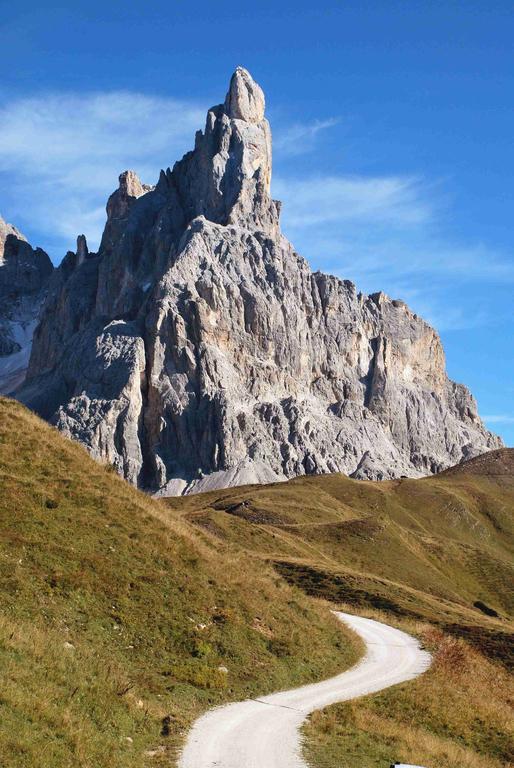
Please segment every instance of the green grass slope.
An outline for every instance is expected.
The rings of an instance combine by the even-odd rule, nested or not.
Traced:
[[[505,449],[488,454],[432,478],[377,483],[354,481],[340,475],[302,478],[269,486],[236,488],[167,502],[171,516],[178,516],[224,546],[231,546],[261,557],[288,581],[312,596],[329,599],[334,605],[395,624],[419,636],[435,655],[431,670],[416,681],[314,715],[305,730],[307,758],[315,768],[386,768],[392,762],[401,761],[441,768],[502,768],[512,765],[512,686],[508,671],[513,666],[513,575],[514,449]]]
[[[359,646],[343,631],[324,606],[313,601],[258,557],[197,527],[127,485],[108,469],[93,462],[81,447],[70,442],[17,403],[0,398],[0,765],[4,768],[108,768],[169,765],[192,720],[210,705],[324,677],[353,664]]]
[[[514,489],[514,449],[503,449],[481,457],[481,463],[473,462],[437,476],[423,479],[380,482],[355,481],[341,475],[305,477],[274,485],[236,488],[186,498],[166,500],[170,510],[224,544],[229,542],[270,562],[289,582],[297,584],[310,594],[365,608],[383,609],[398,616],[433,620],[450,627],[453,621],[469,628],[469,635],[498,646],[499,655],[507,662],[502,645],[502,634],[509,634],[514,603],[513,531]],[[502,471],[488,471],[497,464]]]

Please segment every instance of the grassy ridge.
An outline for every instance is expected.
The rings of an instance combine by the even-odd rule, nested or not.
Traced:
[[[4,768],[120,767],[168,765],[193,718],[213,704],[325,677],[353,663],[358,648],[323,606],[314,603],[257,557],[212,538],[121,481],[114,473],[92,461],[81,447],[67,440],[15,402],[0,398],[0,677],[0,764]]]
[[[303,478],[271,486],[238,488],[167,502],[173,512],[221,542],[259,555],[289,582],[312,596],[331,600],[335,605],[391,623],[418,635],[435,655],[432,669],[416,681],[314,715],[305,730],[307,758],[315,768],[380,768],[396,760],[443,768],[499,768],[512,765],[511,711],[512,691],[507,670],[513,664],[513,567],[514,451],[505,448],[435,477],[377,483],[354,481],[340,475]]]
[[[493,631],[507,631],[514,604],[513,559],[514,451],[507,449],[489,455],[509,457],[510,467],[498,475],[476,474],[465,469],[431,478],[376,483],[351,480],[341,475],[301,478],[282,484],[236,488],[186,498],[166,500],[169,508],[186,520],[219,540],[258,554],[273,565],[290,581],[294,581],[311,594],[370,608],[384,608],[396,614],[481,626]]]

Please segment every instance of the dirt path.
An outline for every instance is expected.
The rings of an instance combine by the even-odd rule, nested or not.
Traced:
[[[179,768],[307,768],[301,756],[299,729],[309,713],[334,703],[359,697],[414,678],[426,670],[430,664],[430,654],[420,649],[417,641],[409,635],[379,622],[343,613],[336,613],[337,617],[353,629],[365,642],[367,650],[365,657],[353,668],[337,676],[322,682],[265,696],[261,698],[223,706],[207,712],[194,724],[179,762]]]

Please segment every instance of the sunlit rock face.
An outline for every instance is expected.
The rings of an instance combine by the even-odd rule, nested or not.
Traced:
[[[34,341],[27,381],[19,397],[68,435],[84,443],[95,458],[112,463],[131,482],[160,494],[175,494],[249,482],[268,482],[305,474],[341,471],[358,478],[378,479],[429,474],[502,444],[484,428],[470,392],[446,378],[444,353],[437,333],[403,303],[381,294],[363,296],[351,282],[314,272],[279,231],[280,204],[271,198],[271,132],[264,114],[264,94],[245,69],[236,69],[224,103],[209,110],[204,131],[197,132],[194,150],[161,175],[155,187],[144,186],[130,170],[121,175],[119,189],[108,199],[106,228],[98,254],[90,253],[82,240],[53,276]]]
[[[54,267],[47,254],[40,248],[33,249],[19,230],[6,222],[0,217],[0,394],[11,394],[22,384],[26,374],[33,334],[41,306],[45,297],[47,285]]]

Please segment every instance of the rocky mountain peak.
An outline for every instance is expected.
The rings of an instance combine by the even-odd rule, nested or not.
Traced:
[[[119,187],[110,195],[106,206],[107,220],[103,235],[101,246],[101,250],[108,251],[114,247],[123,230],[130,211],[137,199],[153,189],[153,187],[142,183],[136,173],[131,170],[127,170],[119,175]]]
[[[32,248],[24,236],[16,227],[7,223],[0,216],[0,295],[9,295],[16,296],[22,293],[39,291],[47,281],[53,270],[53,266],[46,252],[39,248]]]
[[[119,175],[119,187],[109,198],[106,208],[108,220],[117,219],[122,219],[126,217],[132,203],[142,195],[149,191],[152,187],[146,184],[142,184],[137,174],[131,170],[127,170]]]
[[[7,223],[0,215],[0,393],[9,394],[23,381],[27,369],[34,327],[53,270],[53,266],[47,254],[40,248],[33,249],[22,233],[14,226]]]
[[[0,265],[1,267],[4,261],[5,245],[8,237],[10,236],[22,241],[26,241],[26,239],[22,233],[14,226],[5,221],[0,214]]]
[[[358,478],[377,479],[433,473],[502,443],[484,428],[470,392],[447,379],[442,345],[436,332],[403,303],[380,293],[365,297],[351,282],[312,271],[280,232],[279,205],[270,195],[272,162],[271,131],[264,114],[264,94],[244,68],[235,70],[225,102],[209,109],[204,130],[197,132],[193,149],[161,174],[155,188],[144,186],[132,171],[125,171],[107,205],[107,221],[98,254],[87,254],[84,241],[55,273],[35,336],[28,374],[20,398],[68,435],[83,442],[95,457],[113,464],[129,481],[162,494],[191,492],[233,484],[279,480],[297,475],[340,471]]]
[[[225,103],[212,107],[208,112],[204,131],[197,131],[194,150],[188,153],[168,171],[162,173],[156,191],[173,198],[173,207],[181,211],[183,218],[178,224],[182,228],[198,216],[223,225],[230,223],[252,229],[258,228],[264,231],[277,231],[279,209],[270,196],[272,160],[270,126],[264,115],[264,95],[249,73],[242,68],[238,68],[232,77]]]
[[[260,87],[253,79],[248,71],[242,67],[237,67],[231,79],[229,88],[224,105],[226,114],[231,118],[245,121],[255,123],[261,122],[264,118],[265,108],[265,99],[263,91]]]
[[[77,237],[76,260],[77,266],[81,264],[88,257],[89,253],[86,236],[82,234]]]

